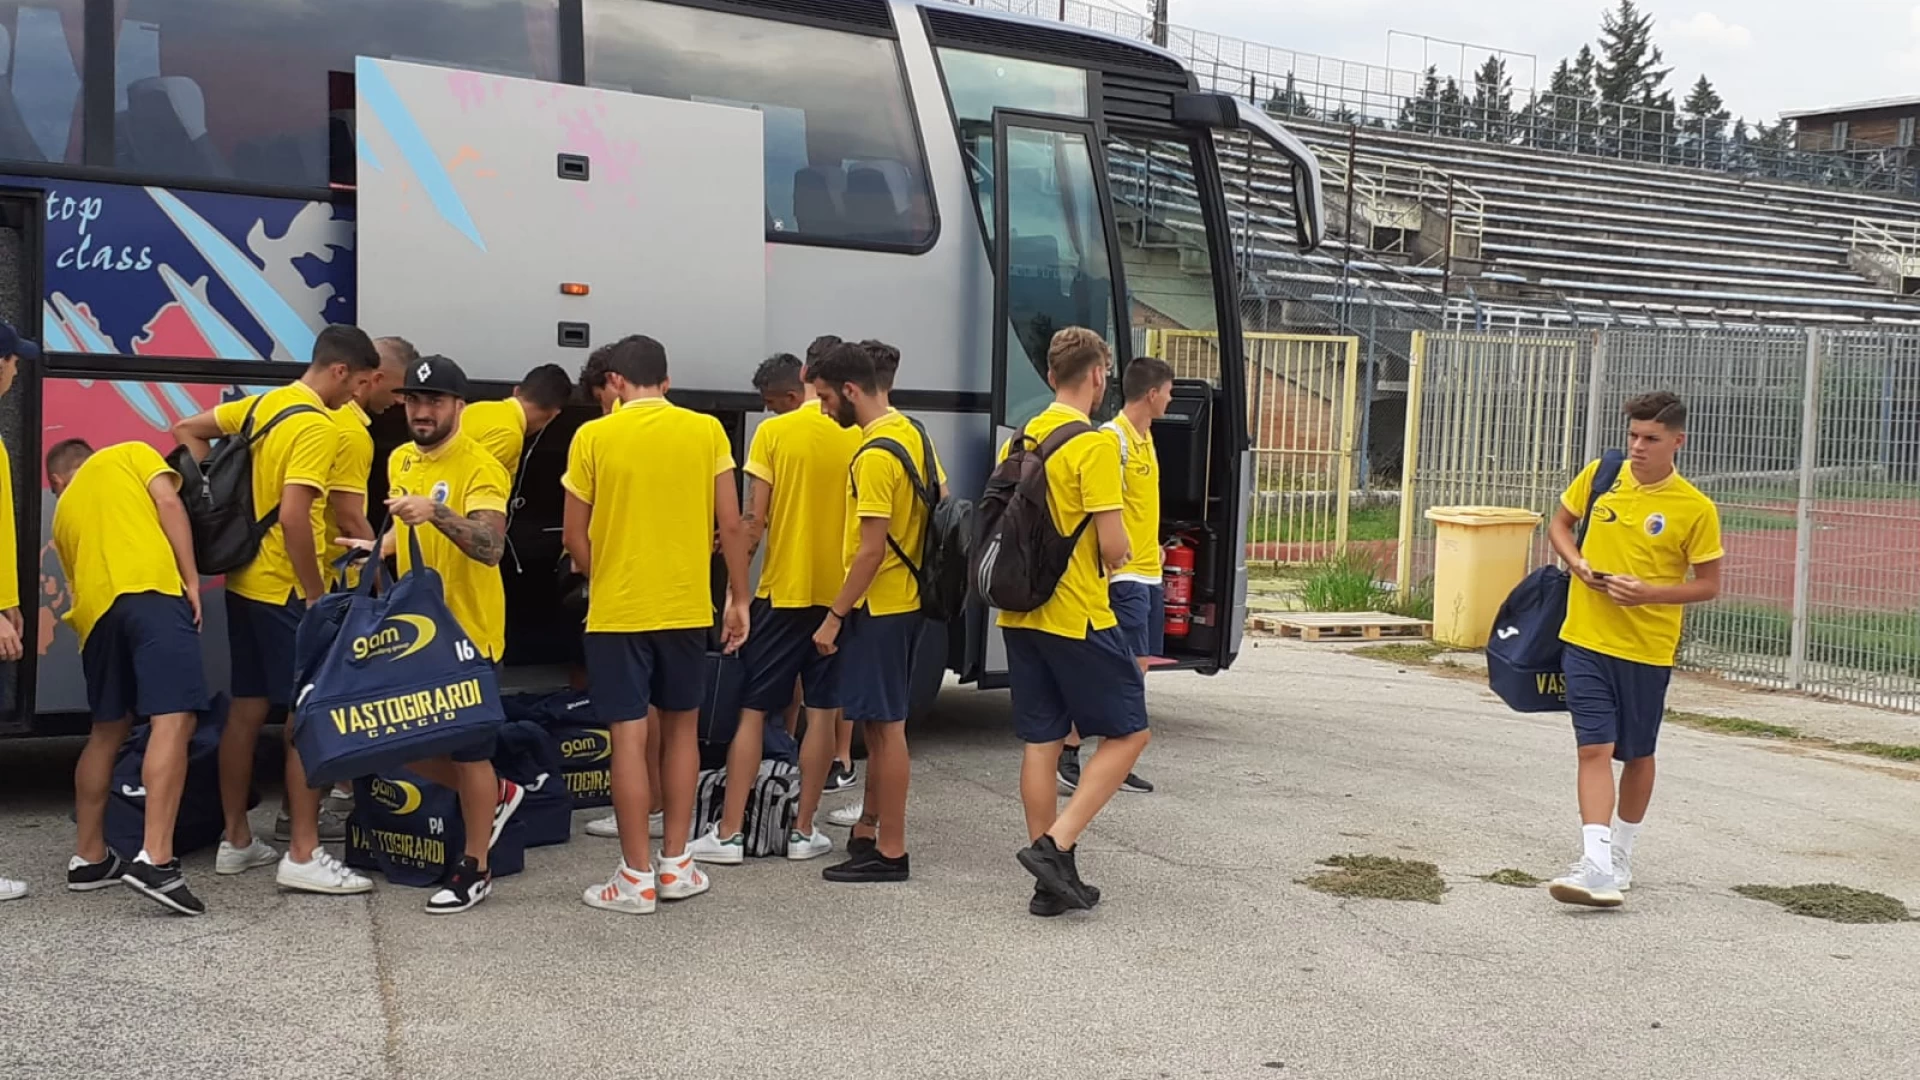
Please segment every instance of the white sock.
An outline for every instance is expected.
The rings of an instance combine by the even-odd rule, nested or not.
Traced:
[[[1604,869],[1610,869],[1612,862],[1610,829],[1605,825],[1586,824],[1582,826],[1584,854],[1585,860],[1594,866]]]
[[[1634,823],[1627,822],[1615,817],[1612,828],[1612,846],[1622,854],[1631,857],[1636,839],[1644,826],[1644,822]]]

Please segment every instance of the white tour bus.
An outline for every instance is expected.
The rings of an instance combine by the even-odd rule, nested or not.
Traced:
[[[1229,215],[1215,150],[1222,133],[1250,138],[1293,162],[1298,246],[1316,246],[1324,213],[1313,155],[1260,110],[1206,91],[1173,55],[1132,41],[934,0],[633,0],[620,35],[620,77],[575,86],[363,57],[356,64],[358,319],[462,359],[475,378],[508,382],[534,363],[555,358],[574,370],[596,344],[643,332],[666,344],[675,399],[722,417],[743,450],[762,409],[748,379],[771,352],[801,353],[818,334],[888,341],[904,355],[893,400],[932,432],[957,495],[978,494],[1001,436],[1045,406],[1044,347],[1055,328],[1082,324],[1103,333],[1122,366],[1142,348],[1149,327],[1217,334],[1200,371],[1184,353],[1174,408],[1154,432],[1163,465],[1163,537],[1181,536],[1196,547],[1191,629],[1166,647],[1175,667],[1215,673],[1233,663],[1244,627],[1249,486],[1247,403]],[[538,643],[564,640],[568,617],[551,601],[564,445],[574,420],[558,423],[529,461],[516,514],[512,662],[551,662]],[[948,670],[986,687],[1004,681],[1004,650],[987,611],[929,629],[921,645],[915,703],[928,703]]]

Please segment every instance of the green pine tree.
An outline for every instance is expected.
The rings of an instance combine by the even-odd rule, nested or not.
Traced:
[[[1652,41],[1653,15],[1640,11],[1633,0],[1619,0],[1618,10],[1603,13],[1600,41],[1601,53],[1595,69],[1595,84],[1602,101],[1618,105],[1653,105],[1661,95],[1661,87],[1671,70],[1663,66],[1663,53]]]
[[[1503,59],[1498,56],[1490,56],[1475,75],[1473,96],[1468,109],[1469,121],[1477,137],[1490,142],[1507,142],[1513,129],[1512,88]]]

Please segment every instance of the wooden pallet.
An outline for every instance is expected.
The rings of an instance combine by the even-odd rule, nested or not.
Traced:
[[[1284,637],[1293,637],[1310,642],[1328,639],[1352,639],[1375,640],[1390,638],[1428,638],[1431,633],[1431,623],[1427,621],[1377,612],[1343,613],[1285,613],[1255,615],[1250,620],[1253,629],[1275,632]]]

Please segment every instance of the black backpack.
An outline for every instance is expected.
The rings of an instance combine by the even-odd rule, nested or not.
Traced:
[[[1068,536],[1061,535],[1054,522],[1048,499],[1047,460],[1071,439],[1096,431],[1089,423],[1076,421],[1064,423],[1039,441],[1023,431],[1013,437],[1006,456],[990,475],[978,507],[970,579],[977,594],[993,607],[1010,612],[1030,612],[1046,604],[1069,566],[1074,550],[1093,515],[1086,515]]]
[[[200,573],[209,577],[241,570],[253,561],[266,534],[278,523],[278,504],[256,516],[252,480],[252,449],[285,419],[303,413],[325,414],[313,405],[297,404],[286,407],[256,431],[253,418],[260,402],[255,398],[239,431],[219,441],[204,462],[196,462],[182,445],[169,454],[169,463],[183,478],[181,493],[190,522],[195,556]]]
[[[972,548],[974,504],[968,500],[941,496],[937,482],[930,477],[924,484],[908,450],[896,440],[881,437],[863,445],[856,455],[870,449],[883,449],[900,462],[917,497],[926,504],[930,511],[921,546],[921,562],[916,566],[889,533],[888,542],[897,557],[914,576],[918,585],[922,614],[943,623],[963,613],[968,592],[969,560]],[[923,444],[923,462],[935,462],[934,447],[923,426],[910,419]],[[853,495],[859,497],[856,483]]]

